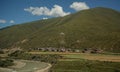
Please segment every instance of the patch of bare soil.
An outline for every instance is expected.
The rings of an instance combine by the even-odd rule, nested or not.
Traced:
[[[9,67],[12,68],[21,68],[25,66],[27,64],[21,61],[14,61],[14,63],[15,65]]]
[[[49,70],[52,66],[53,65],[49,64],[48,65],[46,68],[35,71],[36,72],[48,72]]]

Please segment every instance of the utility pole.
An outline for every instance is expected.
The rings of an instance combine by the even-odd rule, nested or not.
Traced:
[[[66,43],[65,42],[65,34],[66,33],[62,32],[60,34],[60,47],[64,48]]]

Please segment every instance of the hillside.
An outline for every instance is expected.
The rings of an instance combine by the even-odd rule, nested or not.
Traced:
[[[63,17],[47,19],[48,20],[40,20],[23,24],[13,26],[3,29],[0,30],[0,48],[9,48],[20,47],[25,49],[29,48],[44,47],[53,47],[58,48],[62,47],[69,48],[76,48],[80,49],[89,48],[94,48],[101,49],[105,51],[118,52],[120,52],[120,12],[118,12],[114,10],[111,9],[98,7],[99,8],[88,9],[90,10],[84,10],[67,16]]]

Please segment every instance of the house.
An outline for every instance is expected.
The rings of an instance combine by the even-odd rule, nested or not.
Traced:
[[[46,51],[50,51],[51,53],[52,49],[53,48],[46,48]]]
[[[61,48],[60,51],[61,52],[66,52],[66,49],[65,48]]]
[[[82,53],[91,53],[92,49],[91,51],[91,48],[84,48],[82,51]]]
[[[41,48],[38,50],[42,51],[46,51],[46,49],[45,48]]]
[[[81,51],[77,49],[74,51],[78,53]]]
[[[57,52],[58,51],[57,48],[52,48],[52,52]]]
[[[90,52],[93,53],[102,53],[103,51],[104,50],[94,49]]]

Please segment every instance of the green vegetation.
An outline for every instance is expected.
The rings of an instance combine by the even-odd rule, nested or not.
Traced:
[[[110,62],[103,61],[105,62],[95,61],[84,60],[81,60],[77,61],[60,61],[52,67],[51,72],[120,72],[120,63]]]
[[[6,60],[2,59],[4,60],[0,59],[0,67],[6,67],[11,66],[15,63],[12,62],[14,61],[10,59],[4,59]]]
[[[120,72],[120,60],[119,55],[110,55],[98,54],[94,54],[78,53],[71,53],[55,52],[39,52],[41,53],[37,52],[39,53],[33,52],[26,52],[18,50],[14,52],[10,54],[9,53],[9,57],[15,59],[19,59],[32,60],[37,62],[38,61],[49,63],[53,64],[52,65],[52,69],[51,67],[50,72]],[[34,67],[30,65],[32,65],[31,63],[29,64],[25,67],[21,68],[24,70],[30,68],[28,67]],[[29,70],[34,69],[32,68]],[[21,70],[20,68],[18,71]],[[35,65],[36,67],[36,64]]]
[[[78,53],[69,53],[53,52],[29,52],[34,55],[37,54],[41,55],[45,55],[52,54],[50,55],[55,54],[59,54],[59,55],[63,57],[61,58],[59,58],[57,62],[53,64],[52,69],[51,67],[50,72],[120,72],[120,59],[119,55],[115,55],[114,54],[112,55],[111,55],[107,54],[109,55],[99,54],[94,54]]]
[[[4,51],[0,51],[0,54],[4,54]]]
[[[76,60],[74,61],[83,59],[92,60],[105,61],[119,62],[120,62],[120,55],[114,54],[98,54],[84,53],[74,53],[60,52],[29,52],[30,54],[35,55],[56,55],[56,54],[63,57],[59,58],[60,61],[66,60],[71,61]]]
[[[18,51],[20,50],[14,52],[10,54],[9,53],[9,57],[14,59],[18,59],[31,60],[44,62],[54,64],[58,61],[58,59],[62,58],[62,56],[55,54],[33,54],[35,55],[27,53],[26,53],[22,51]]]
[[[105,51],[114,52],[120,52],[120,12],[115,11],[111,9],[105,8],[94,8],[92,9],[86,10],[73,14],[63,17],[55,18],[44,20],[36,21],[23,24],[19,25],[12,26],[7,28],[3,29],[0,30],[0,47],[3,48],[11,48],[20,47],[24,49],[34,48],[38,48],[42,47],[42,48],[46,47],[50,47],[59,48],[62,46],[63,46],[66,48],[72,48],[81,49],[86,48],[101,49]],[[64,34],[64,38],[61,38],[60,33],[63,32]],[[61,42],[65,43],[63,44],[61,46]],[[61,41],[62,40],[63,40],[65,41]]]

